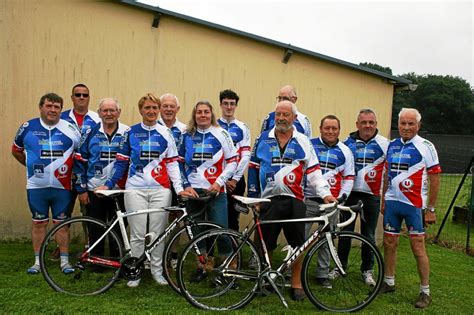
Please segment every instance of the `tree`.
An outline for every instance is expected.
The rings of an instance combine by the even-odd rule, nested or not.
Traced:
[[[359,63],[360,66],[364,66],[364,67],[379,71],[380,72],[386,73],[392,75],[392,69],[389,67],[385,67],[374,63],[370,63],[364,62],[363,63]]]
[[[401,91],[395,93],[394,98],[392,120],[392,128],[397,129],[398,113],[402,107],[412,107],[418,109],[422,115],[422,130],[435,134],[474,134],[474,92],[467,81],[459,77],[435,75],[418,75],[413,73],[401,75],[419,86],[415,91]]]

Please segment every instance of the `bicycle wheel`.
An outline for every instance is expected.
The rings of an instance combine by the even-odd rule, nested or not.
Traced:
[[[120,271],[120,260],[123,255],[121,243],[116,233],[112,229],[104,240],[95,244],[91,244],[92,235],[102,236],[106,231],[108,227],[104,222],[90,217],[83,216],[67,220],[53,227],[46,236],[41,246],[40,255],[40,265],[42,274],[49,285],[56,291],[78,296],[91,295],[102,293],[111,287],[118,278]],[[58,254],[58,245],[57,240],[66,237],[68,245],[69,261],[75,272],[66,274],[61,271],[61,260]],[[94,246],[87,256],[87,252],[89,245]],[[88,258],[94,262],[89,262]]]
[[[306,294],[312,303],[318,307],[329,311],[338,312],[350,312],[357,311],[367,306],[376,296],[383,280],[383,262],[382,257],[377,247],[370,242],[367,238],[359,234],[351,232],[337,232],[331,233],[336,253],[337,253],[338,244],[343,241],[351,242],[352,245],[345,268],[346,275],[340,275],[331,280],[332,289],[322,285],[318,278],[327,278],[328,272],[337,267],[332,256],[329,253],[329,248],[327,239],[323,238],[310,249],[304,260],[303,266],[302,277],[303,286]],[[362,264],[361,251],[362,245],[373,254],[374,260],[374,265],[372,269],[373,277],[375,281],[375,285],[369,285],[364,282],[361,268]]]
[[[254,244],[239,233],[228,229],[216,229],[201,234],[193,239],[184,250],[181,259],[179,260],[177,276],[182,295],[194,306],[206,310],[231,310],[241,308],[251,301],[258,286],[258,280],[262,267],[258,251]],[[251,269],[248,265],[251,256],[256,258],[257,266]],[[196,273],[197,269],[205,273]],[[199,248],[199,256],[196,248]]]
[[[163,254],[163,274],[172,289],[178,293],[180,293],[180,289],[177,280],[176,272],[178,260],[184,249],[193,237],[208,230],[223,227],[210,221],[198,221],[192,228],[193,235],[191,237],[187,232],[187,227],[185,226],[180,227],[170,238],[165,247]]]

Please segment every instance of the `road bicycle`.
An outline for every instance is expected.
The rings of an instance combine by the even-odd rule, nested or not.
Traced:
[[[378,248],[362,235],[353,232],[335,231],[355,221],[356,213],[362,211],[362,202],[349,207],[334,203],[321,206],[322,216],[284,220],[260,220],[257,204],[271,200],[236,196],[244,212],[252,211],[253,219],[241,233],[229,229],[211,230],[202,233],[194,238],[184,250],[178,263],[177,276],[182,295],[194,306],[202,309],[226,311],[241,308],[247,304],[257,295],[268,295],[275,292],[285,307],[289,306],[282,292],[285,286],[285,273],[297,259],[303,258],[304,254],[308,250],[303,262],[302,273],[302,281],[304,292],[311,302],[319,308],[330,311],[341,312],[350,312],[360,310],[366,306],[376,297],[383,280],[383,260]],[[261,226],[267,224],[296,223],[320,223],[299,248],[283,247],[288,253],[279,267],[273,268],[262,234]],[[376,285],[370,286],[363,281],[361,269],[361,244],[374,255],[374,266],[372,272]],[[337,267],[340,276],[331,281],[332,288],[324,287],[316,277],[316,271],[321,269],[326,263],[326,273]],[[341,261],[336,252],[340,241],[350,241],[353,247],[346,264]],[[232,251],[222,256],[219,262],[214,258],[208,258],[208,253],[218,257],[218,248],[215,244],[224,239],[232,244]],[[351,215],[349,219],[336,225],[330,223],[333,216],[339,215],[339,211],[348,211]],[[207,271],[200,282],[193,278],[197,264]],[[255,230],[260,240],[258,248],[251,239],[251,235]],[[199,252],[199,243],[207,243],[207,252]],[[250,267],[249,260],[254,259],[254,264]],[[214,264],[209,264],[210,259]]]
[[[56,291],[78,296],[100,294],[112,287],[117,280],[122,277],[128,280],[138,280],[143,274],[145,261],[150,259],[151,252],[162,242],[166,242],[163,254],[163,273],[173,291],[180,292],[176,277],[176,263],[173,264],[173,252],[180,253],[188,241],[199,233],[210,229],[221,228],[219,224],[202,220],[198,221],[194,219],[202,214],[207,204],[215,195],[203,194],[198,198],[185,198],[180,200],[180,205],[153,209],[148,209],[130,212],[125,212],[118,199],[121,194],[129,192],[126,190],[101,190],[96,193],[113,198],[116,208],[116,215],[112,222],[107,223],[91,217],[83,216],[68,219],[53,227],[46,235],[40,250],[40,266],[42,274],[49,285]],[[139,257],[131,257],[129,240],[124,219],[136,215],[147,214],[166,211],[182,213],[158,236],[152,231],[145,236],[145,252]],[[59,259],[54,254],[57,247],[56,237],[60,237],[61,233],[57,233],[62,229],[67,229],[69,237],[68,257],[75,272],[66,275],[61,271]],[[186,207],[191,202],[197,206],[202,205],[201,209],[195,213],[189,213]],[[90,231],[95,231],[96,240],[93,243]],[[118,224],[120,231],[120,236],[113,228]]]

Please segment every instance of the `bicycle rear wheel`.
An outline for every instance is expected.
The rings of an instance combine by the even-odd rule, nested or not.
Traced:
[[[81,296],[98,294],[104,292],[112,286],[119,276],[120,270],[120,261],[123,255],[121,243],[116,233],[112,229],[108,234],[103,241],[92,243],[93,234],[97,238],[105,233],[108,227],[104,222],[90,217],[82,216],[83,217],[72,218],[54,226],[47,234],[41,246],[40,255],[40,265],[42,274],[49,285],[56,291],[72,295]],[[58,254],[58,244],[56,240],[60,239],[66,237],[68,245],[69,260],[70,264],[74,271],[67,274],[61,270],[61,259]],[[90,244],[95,246],[88,254],[87,252]]]
[[[177,281],[177,277],[176,273],[178,260],[185,248],[194,236],[212,229],[219,228],[223,228],[220,225],[210,221],[198,221],[192,227],[192,231],[193,235],[191,237],[187,232],[187,227],[185,226],[180,227],[170,238],[166,244],[163,256],[163,274],[170,286],[175,292],[180,293],[180,289]]]
[[[262,267],[258,251],[254,244],[239,233],[228,229],[215,229],[201,234],[193,239],[185,249],[179,262],[177,275],[182,295],[194,306],[206,310],[217,310],[226,311],[240,308],[251,302],[258,285],[258,280]],[[248,265],[251,256],[256,258],[257,266],[251,269]],[[201,277],[197,277],[197,268],[206,271]],[[201,254],[196,253],[198,247]],[[232,246],[229,251],[226,246]]]
[[[311,248],[306,256],[303,264],[302,277],[303,286],[306,294],[312,303],[318,307],[329,311],[338,312],[351,312],[360,310],[365,307],[376,297],[382,283],[384,270],[382,257],[377,247],[370,242],[367,238],[359,234],[351,232],[336,232],[331,234],[336,252],[340,242],[346,241],[352,244],[347,263],[345,267],[346,275],[339,275],[330,281],[332,288],[328,288],[327,285],[323,286],[317,278],[322,276],[327,279],[328,272],[337,267],[332,256],[329,253],[328,240],[324,238],[318,242]],[[376,285],[369,285],[364,282],[362,271],[362,265],[361,250],[362,246],[374,256],[374,264],[371,271]]]

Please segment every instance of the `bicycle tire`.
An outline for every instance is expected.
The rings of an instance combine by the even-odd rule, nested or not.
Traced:
[[[176,292],[180,294],[180,289],[177,280],[176,272],[177,266],[173,266],[172,260],[173,260],[172,254],[176,254],[179,259],[184,249],[191,240],[189,235],[187,232],[187,227],[184,225],[177,230],[170,238],[167,242],[163,254],[163,274],[168,282],[170,287]],[[199,221],[194,224],[191,224],[193,231],[194,236],[206,231],[217,228],[222,228],[222,226],[216,223],[209,221]],[[193,230],[197,228],[197,232]]]
[[[66,220],[61,223],[54,226],[47,234],[42,243],[39,255],[41,271],[45,280],[54,290],[71,295],[78,296],[96,295],[104,292],[112,286],[120,275],[120,268],[109,267],[104,264],[93,264],[85,262],[81,257],[89,245],[89,234],[91,229],[96,231],[98,235],[103,235],[108,227],[105,223],[97,219],[85,216],[81,216]],[[92,256],[113,261],[120,266],[120,262],[123,255],[123,251],[120,239],[113,229],[108,235],[101,243],[92,250],[91,254]],[[60,259],[53,254],[57,251],[57,244],[55,240],[58,234],[64,227],[68,227],[69,246],[68,250],[69,254],[69,261],[75,272],[68,274],[64,274],[60,267]],[[103,251],[100,247],[103,246]]]
[[[340,239],[353,242],[348,259],[347,266],[345,267],[346,275],[338,277],[330,281],[333,288],[323,287],[317,280],[318,275],[324,274],[336,267],[333,256],[329,254],[329,268],[321,268],[327,260],[321,259],[318,263],[318,256],[327,253],[328,243],[327,239],[323,238],[319,241],[310,249],[303,262],[302,279],[304,290],[310,301],[317,307],[328,311],[337,312],[352,312],[360,310],[370,304],[377,295],[383,280],[384,269],[382,256],[378,248],[365,237],[357,233],[344,231],[331,233],[336,251]],[[370,286],[363,281],[361,269],[361,247],[363,243],[373,255],[374,259],[373,275],[375,282],[375,286]]]
[[[250,239],[246,239],[241,233],[228,229],[217,229],[202,233],[194,238],[184,250],[178,265],[177,278],[182,294],[190,304],[200,309],[226,311],[242,308],[252,300],[258,287],[258,278],[261,274],[262,268],[259,252]],[[214,266],[207,266],[206,278],[198,282],[192,280],[197,268],[198,260],[202,265],[213,259],[206,253],[214,252]],[[223,255],[218,260],[219,252],[218,242],[222,245],[226,242],[232,245],[232,252]],[[248,263],[252,256],[256,257],[257,268],[249,268]],[[206,244],[207,252],[202,251],[200,256],[197,255],[195,248],[204,246]],[[229,265],[229,257],[234,257],[233,266]],[[225,270],[236,274],[236,276],[225,274]]]

